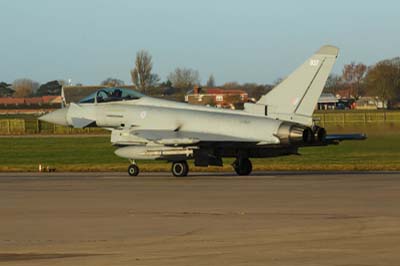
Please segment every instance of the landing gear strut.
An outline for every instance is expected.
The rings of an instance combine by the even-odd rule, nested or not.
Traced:
[[[176,177],[184,177],[188,175],[189,169],[188,165],[186,161],[179,161],[177,162],[173,162],[172,165],[171,170],[172,174]]]
[[[240,176],[246,176],[251,174],[252,170],[252,165],[251,161],[247,158],[239,158],[241,159],[237,159],[233,164],[233,167],[236,173]]]
[[[131,176],[138,176],[139,172],[140,172],[139,168],[133,160],[131,164],[128,168],[128,174]]]

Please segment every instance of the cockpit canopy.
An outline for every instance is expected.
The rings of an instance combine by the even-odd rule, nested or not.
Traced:
[[[86,97],[82,99],[79,103],[95,103],[110,102],[128,100],[132,100],[139,99],[144,96],[144,95],[136,91],[128,89],[120,88],[105,88],[97,91]]]

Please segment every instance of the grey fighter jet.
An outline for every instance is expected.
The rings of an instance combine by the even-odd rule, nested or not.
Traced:
[[[299,147],[312,146],[324,146],[337,143],[343,140],[361,140],[366,138],[364,134],[338,135],[327,135],[325,129],[314,125],[312,115],[315,107],[338,55],[338,48],[331,46],[324,46],[308,60],[272,90],[255,103],[246,103],[243,110],[228,110],[176,102],[145,96],[135,91],[119,88],[102,89],[76,103],[72,103],[68,106],[40,117],[44,121],[77,128],[99,127],[111,130],[111,143],[118,147],[115,152],[116,155],[130,160],[129,175],[134,176],[139,175],[139,168],[136,163],[137,160],[165,160],[172,163],[172,175],[179,177],[187,176],[189,171],[187,160],[194,160],[195,166],[222,166],[224,157],[236,158],[233,167],[238,175],[249,175],[252,171],[252,164],[249,158],[263,158],[298,154]]]

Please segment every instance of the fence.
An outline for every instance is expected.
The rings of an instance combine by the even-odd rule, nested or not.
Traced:
[[[325,111],[323,112],[319,111],[314,114],[314,118],[317,119],[317,124],[323,127],[334,127],[357,126],[365,126],[387,124],[400,126],[400,111]],[[0,134],[5,135],[39,134],[104,134],[108,132],[99,128],[76,129],[52,124],[37,120],[38,119],[25,118],[27,119],[0,119]]]
[[[0,134],[5,135],[11,135],[34,134],[95,134],[104,134],[108,132],[99,128],[92,128],[78,129],[52,124],[34,119],[0,119]]]
[[[327,111],[321,112],[321,111],[314,113],[314,117],[319,125],[323,127],[327,127],[364,126],[387,124],[396,125],[400,125],[400,111],[388,111]]]

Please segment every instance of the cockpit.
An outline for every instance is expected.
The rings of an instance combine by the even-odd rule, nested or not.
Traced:
[[[95,103],[112,102],[116,101],[133,100],[142,98],[144,95],[136,91],[128,89],[120,88],[105,88],[97,91],[86,97],[82,99],[79,103]]]

